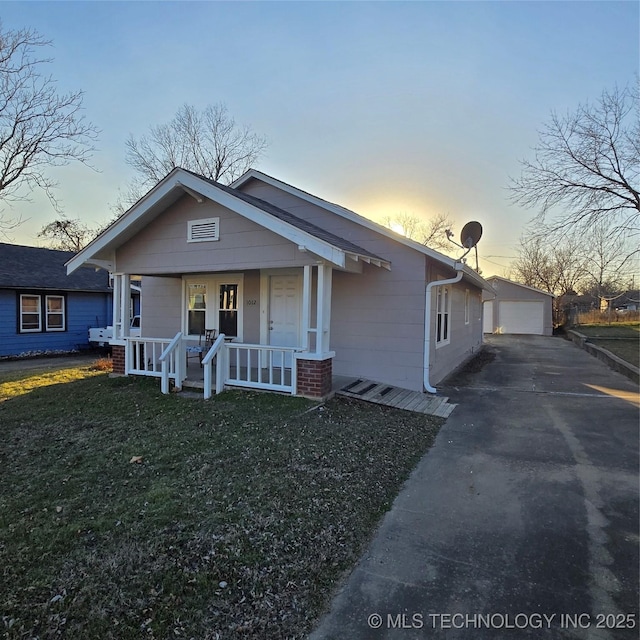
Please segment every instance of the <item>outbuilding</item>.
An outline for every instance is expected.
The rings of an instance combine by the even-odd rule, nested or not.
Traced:
[[[495,292],[495,298],[483,301],[483,333],[545,335],[553,335],[553,294],[530,286],[525,285],[497,276],[487,278]]]

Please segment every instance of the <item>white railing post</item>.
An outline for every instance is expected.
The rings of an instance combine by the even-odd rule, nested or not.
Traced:
[[[217,357],[216,366],[216,394],[221,393],[224,386],[224,379],[221,378],[224,364],[224,355],[226,350],[225,339],[225,334],[220,334],[209,350],[202,359],[202,364],[204,371],[204,399],[209,399],[212,394],[212,360]]]

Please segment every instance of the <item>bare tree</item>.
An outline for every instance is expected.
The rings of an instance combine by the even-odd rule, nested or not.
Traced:
[[[603,300],[610,301],[621,295],[627,287],[627,283],[638,270],[637,251],[636,245],[621,233],[612,233],[606,223],[596,223],[590,230],[588,234],[581,236],[585,256],[586,288],[595,296]]]
[[[580,105],[575,112],[562,117],[555,113],[539,133],[539,140],[534,159],[522,161],[523,170],[520,178],[512,180],[511,193],[513,202],[531,208],[539,208],[538,221],[551,224],[546,231],[565,232],[578,228],[587,229],[597,222],[606,222],[611,230],[637,234],[640,211],[639,179],[640,175],[640,109],[637,82],[634,89],[604,91],[596,103]],[[551,211],[559,214],[552,222]]]
[[[566,295],[575,294],[584,284],[587,275],[584,252],[580,242],[573,238],[569,237],[558,243],[550,243],[541,235],[521,237],[518,258],[511,264],[511,275],[516,281],[554,294],[554,323],[563,324],[562,312]]]
[[[210,105],[201,111],[186,103],[179,110],[173,119],[168,123],[149,127],[149,132],[138,139],[130,136],[126,143],[126,161],[136,172],[137,176],[121,195],[114,208],[120,212],[135,202],[145,191],[153,186],[175,167],[183,167],[213,180],[228,184],[237,178],[255,163],[267,147],[267,139],[255,133],[247,126],[238,125],[230,115],[225,104]]]
[[[394,216],[387,216],[382,221],[385,226],[409,238],[436,250],[448,250],[450,246],[447,240],[446,231],[452,226],[452,222],[446,214],[439,214],[431,218],[423,219],[416,215],[404,212]]]
[[[56,85],[51,76],[45,74],[43,68],[51,59],[37,57],[36,51],[47,47],[51,44],[35,31],[28,29],[2,31],[0,24],[0,201],[28,200],[30,192],[37,188],[42,189],[57,210],[58,205],[54,196],[55,183],[46,172],[50,167],[67,165],[72,161],[87,163],[94,150],[93,145],[97,137],[97,129],[85,120],[81,113],[83,92],[79,91],[61,94],[56,91]],[[20,223],[20,219],[7,217],[0,211],[0,231],[4,231]]]
[[[38,234],[38,237],[47,238],[50,248],[77,252],[84,248],[98,233],[98,229],[93,229],[84,224],[78,219],[71,220],[63,217],[44,226]]]

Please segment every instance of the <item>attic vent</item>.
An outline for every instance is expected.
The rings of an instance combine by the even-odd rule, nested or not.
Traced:
[[[217,241],[219,238],[219,217],[211,218],[188,221],[188,227],[187,242],[196,242]]]

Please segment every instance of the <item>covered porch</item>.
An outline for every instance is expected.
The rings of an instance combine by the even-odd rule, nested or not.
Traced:
[[[322,262],[295,269],[261,271],[259,292],[253,283],[257,274],[210,274],[206,277],[183,277],[182,305],[184,310],[181,330],[172,337],[160,338],[150,336],[146,328],[150,323],[143,311],[140,337],[129,335],[127,300],[131,277],[127,274],[114,274],[114,338],[112,342],[115,372],[126,375],[140,375],[160,378],[163,392],[168,393],[172,386],[179,389],[186,385],[203,389],[204,398],[227,387],[241,387],[268,390],[316,398],[330,394],[333,353],[330,348],[332,265]],[[204,328],[215,327],[216,341],[212,344],[202,344]],[[193,282],[215,283],[212,289]],[[232,280],[240,284],[229,285]]]

